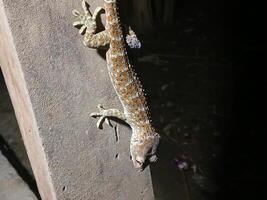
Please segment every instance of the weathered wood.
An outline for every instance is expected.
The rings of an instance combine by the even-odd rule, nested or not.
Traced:
[[[169,0],[164,2],[164,7],[163,16],[162,16],[164,24],[167,25],[173,25],[173,21],[174,9],[174,0]]]
[[[28,91],[25,80],[23,74],[22,67],[19,61],[16,50],[14,45],[12,36],[9,28],[7,19],[5,14],[3,1],[0,1],[0,38],[1,36],[0,45],[0,65],[7,84],[7,85],[13,104],[24,141],[35,176],[38,183],[39,192],[40,192],[43,199],[48,199],[55,200],[55,191],[53,187],[46,157],[40,136],[38,133],[38,128],[34,114],[32,108],[32,106]]]
[[[153,28],[153,20],[151,0],[133,0],[130,9],[133,14],[131,19],[133,22],[135,29],[137,29],[138,33],[144,33],[151,32]]]
[[[95,111],[97,103],[101,103],[106,107],[122,108],[109,79],[105,60],[94,50],[82,46],[82,38],[72,26],[73,18],[70,11],[74,8],[80,8],[80,1],[18,1],[0,0],[0,63],[11,98],[26,148],[29,157],[42,199],[46,200],[61,199],[137,199],[154,199],[149,167],[142,174],[135,170],[129,157],[129,145],[130,129],[119,124],[119,140],[117,143],[114,130],[107,126],[101,131],[96,128],[96,120],[89,117],[89,113]],[[102,0],[90,1],[92,8],[104,4]]]
[[[121,4],[127,9],[122,9],[124,14],[123,16],[129,20],[138,34],[142,34],[147,35],[157,31],[158,27],[169,27],[174,25],[174,19],[175,5],[175,1],[173,0],[167,0],[169,1],[161,0],[131,0],[126,1],[123,1]]]

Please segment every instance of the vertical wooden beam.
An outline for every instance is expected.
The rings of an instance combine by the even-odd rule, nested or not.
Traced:
[[[43,199],[49,199],[54,200],[56,199],[55,192],[52,182],[50,173],[46,157],[39,132],[35,117],[33,111],[23,71],[18,58],[11,33],[5,13],[3,1],[1,0],[0,5],[0,65],[4,76],[15,111],[23,138],[25,144],[38,186],[40,194]]]
[[[132,7],[131,9],[133,13],[133,16],[135,27],[138,31],[140,33],[144,33],[151,32],[153,29],[153,17],[151,0],[133,0],[132,3]]]

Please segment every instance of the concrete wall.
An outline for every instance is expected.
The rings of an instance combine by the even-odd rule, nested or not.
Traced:
[[[129,152],[129,142],[131,130],[119,124],[119,140],[116,142],[114,129],[104,125],[104,130],[97,130],[96,125],[96,120],[89,117],[89,113],[96,111],[97,104],[101,103],[108,108],[121,108],[120,104],[109,79],[105,61],[96,50],[85,48],[82,44],[82,37],[78,34],[78,30],[72,27],[73,17],[71,13],[73,8],[81,10],[80,1],[73,0],[69,1],[17,0],[0,0],[1,9],[0,32],[1,39],[0,48],[0,63],[12,101],[32,167],[43,199],[71,199],[104,199],[125,200],[154,199],[149,167],[141,174],[133,168]],[[90,0],[92,10],[98,5],[104,5],[102,0]]]

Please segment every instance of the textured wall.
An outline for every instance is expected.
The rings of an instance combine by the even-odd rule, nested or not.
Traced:
[[[46,196],[47,191],[55,191],[57,199],[100,199],[129,200],[142,199],[153,199],[152,184],[148,167],[144,172],[140,173],[135,170],[129,157],[129,142],[131,131],[126,127],[119,125],[119,139],[116,143],[114,130],[104,124],[104,130],[97,130],[96,125],[96,120],[89,117],[89,113],[96,111],[97,104],[101,103],[108,108],[121,108],[120,104],[109,79],[105,60],[93,49],[85,48],[82,44],[82,38],[72,26],[73,18],[71,12],[73,8],[81,10],[80,2],[73,0],[69,1],[27,0],[23,1],[15,0],[2,0],[0,5],[5,11],[13,39],[6,39],[14,43],[14,50],[5,52],[5,48],[9,48],[11,43],[2,44],[1,50],[7,55],[0,55],[1,65],[16,113],[35,176],[39,173],[44,164],[36,166],[36,161],[40,158],[34,154],[35,149],[31,142],[41,149],[38,153],[42,162],[47,161],[48,165],[43,174],[51,176],[52,185],[47,184],[50,189],[41,191],[42,199],[55,198]],[[27,124],[31,120],[25,121],[20,106],[30,106],[30,114],[37,125],[31,129],[27,129]],[[96,6],[104,4],[101,0],[90,1],[92,11]],[[6,34],[5,26],[0,20],[0,34]],[[20,103],[19,98],[30,98],[26,105]],[[5,58],[10,54],[10,60],[16,57],[17,61],[10,62]],[[43,187],[42,180],[37,178],[39,189]],[[21,90],[25,90],[24,95],[18,96]],[[13,77],[14,72],[18,72],[17,76]]]

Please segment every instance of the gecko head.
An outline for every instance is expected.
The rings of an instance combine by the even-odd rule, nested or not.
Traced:
[[[130,150],[133,163],[135,168],[136,168],[140,171],[142,171],[148,163],[156,162],[157,160],[156,152],[157,150],[157,145],[158,147],[160,137],[159,134],[155,133],[154,133],[149,136],[145,138],[140,139],[133,137],[131,139],[131,145]]]

